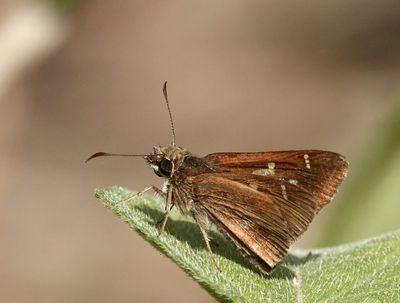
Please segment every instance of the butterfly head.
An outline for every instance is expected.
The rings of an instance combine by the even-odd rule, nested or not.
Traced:
[[[182,162],[184,157],[188,154],[187,150],[183,148],[175,146],[171,144],[166,146],[159,146],[153,147],[153,151],[143,157],[147,162],[153,169],[156,175],[166,178],[171,178],[175,172]]]

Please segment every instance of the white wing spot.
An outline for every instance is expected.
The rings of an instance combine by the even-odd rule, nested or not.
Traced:
[[[255,170],[252,172],[252,174],[259,175],[263,176],[274,175],[275,164],[274,162],[270,162],[269,164],[268,162],[268,168],[264,168]]]
[[[286,186],[282,184],[281,187],[283,197],[286,201],[288,199],[287,195]]]
[[[307,169],[311,169],[310,160],[309,161],[309,156],[308,154],[304,154],[304,158],[306,166]]]
[[[296,185],[298,184],[298,180],[294,179],[290,179],[287,181],[291,184]]]

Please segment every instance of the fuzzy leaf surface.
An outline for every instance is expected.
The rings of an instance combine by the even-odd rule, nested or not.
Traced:
[[[212,262],[204,245],[196,224],[189,218],[181,216],[179,212],[173,210],[166,227],[166,232],[159,237],[157,223],[163,215],[163,200],[150,195],[137,197],[125,203],[120,203],[135,193],[120,187],[110,187],[96,191],[96,196],[111,210],[147,241],[174,262],[219,301],[224,302],[339,302],[400,302],[400,232],[394,232],[375,238],[337,247],[307,251],[292,249],[289,254],[277,267],[270,276],[263,276],[247,262],[235,248],[219,233],[211,229],[209,233],[212,238],[212,249],[223,272],[219,272]]]

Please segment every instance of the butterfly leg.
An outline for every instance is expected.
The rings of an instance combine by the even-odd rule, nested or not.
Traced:
[[[165,212],[163,217],[159,223],[158,222],[159,228],[159,236],[163,234],[170,212],[173,206],[172,197],[172,189],[171,185],[168,189],[167,194],[164,193],[164,197],[166,194],[166,199]]]
[[[149,186],[143,190],[129,197],[128,198],[118,202],[123,204],[138,197],[151,190],[152,190],[159,195],[163,197],[165,197],[166,194],[160,189],[154,186]]]
[[[210,257],[212,261],[218,270],[218,271],[222,272],[222,271],[219,266],[212,251],[210,244],[210,239],[206,231],[206,227],[204,221],[198,213],[194,212],[193,211],[193,216],[199,228],[207,249]]]

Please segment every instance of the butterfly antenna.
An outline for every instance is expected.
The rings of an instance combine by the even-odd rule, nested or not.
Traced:
[[[131,154],[119,154],[111,153],[101,152],[97,152],[89,157],[85,162],[86,163],[90,160],[94,158],[105,156],[117,156],[134,157],[143,157],[147,155]]]
[[[175,130],[171,112],[168,98],[167,87],[167,82],[166,80],[163,86],[163,92],[165,99],[168,110],[170,121],[172,133],[172,145],[175,146]]]

